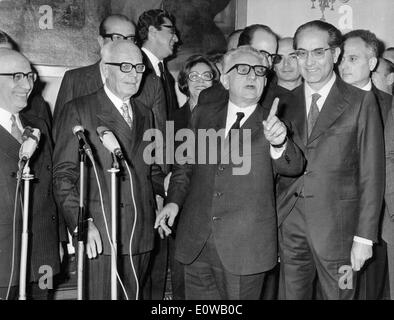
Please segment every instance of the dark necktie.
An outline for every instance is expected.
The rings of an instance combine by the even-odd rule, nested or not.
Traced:
[[[242,112],[237,112],[236,115],[237,115],[237,119],[236,120],[231,127],[229,133],[230,133],[232,129],[240,129],[240,123],[243,118],[244,118],[245,114]]]
[[[319,115],[319,110],[317,104],[318,99],[322,96],[321,95],[317,93],[313,93],[315,94],[312,94],[312,100],[310,108],[307,119],[308,133],[308,139]]]
[[[171,85],[169,81],[168,77],[165,70],[163,62],[159,61],[158,65],[161,75],[160,77],[163,84],[164,91],[166,99],[166,105],[167,118],[168,120],[171,115],[171,112],[170,112],[172,108],[171,95]]]
[[[21,145],[23,141],[22,138],[22,133],[17,125],[16,120],[16,118],[14,114],[12,114],[11,117],[11,134]]]

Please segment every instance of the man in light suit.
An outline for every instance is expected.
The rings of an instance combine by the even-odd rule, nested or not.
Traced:
[[[100,60],[91,65],[67,71],[64,76],[60,87],[55,106],[54,113],[54,137],[57,130],[56,123],[61,116],[63,110],[66,103],[78,97],[90,94],[102,88],[104,84],[104,77],[101,65]],[[165,130],[166,113],[165,108],[165,97],[162,86],[159,79],[150,75],[143,78],[139,91],[134,97],[151,109],[154,115],[155,127],[163,131]],[[133,43],[136,41],[135,26],[126,16],[116,14],[105,17],[99,27],[99,31],[98,42],[101,49],[107,43],[119,41],[129,41]]]
[[[180,207],[183,206],[177,229],[175,258],[185,265],[186,299],[259,299],[264,281],[265,273],[277,264],[277,226],[274,191],[275,191],[274,174],[295,175],[303,173],[304,160],[300,151],[291,140],[286,138],[286,126],[275,116],[277,100],[272,107],[258,103],[265,86],[269,65],[266,56],[249,46],[242,46],[225,54],[224,59],[224,73],[221,77],[222,84],[229,92],[229,100],[196,106],[190,126],[196,136],[195,159],[207,159],[216,154],[220,160],[215,163],[197,163],[175,164],[168,193],[168,203],[157,217],[155,227],[161,226],[168,235]],[[238,167],[233,158],[237,145],[236,132],[243,138],[249,131],[251,139],[242,140],[241,145],[252,148],[248,152],[244,152],[245,160],[250,163],[250,170],[239,175],[234,174],[234,169]],[[215,148],[211,146],[202,150],[199,146],[203,139],[199,139],[196,131],[201,129],[218,131],[222,143]],[[231,162],[225,161],[223,157],[229,150],[229,139],[231,139]]]
[[[52,190],[52,148],[50,132],[45,119],[25,111],[37,75],[33,73],[29,62],[23,55],[11,49],[0,48],[0,55],[0,188],[1,192],[0,203],[0,299],[5,299],[8,291],[8,300],[17,298],[19,278],[22,222],[22,208],[19,201],[16,202],[17,206],[14,218],[15,193],[17,182],[18,163],[23,131],[26,126],[39,129],[41,133],[39,144],[30,161],[29,166],[35,178],[30,184],[29,239],[27,271],[27,293],[29,299],[47,299],[48,290],[44,288],[39,288],[38,283],[44,272],[50,272],[54,277],[59,271],[59,250],[58,217]],[[53,279],[48,278],[46,284],[53,284]],[[12,264],[14,266],[13,275],[11,279]],[[13,227],[14,219],[16,228],[14,234]],[[52,269],[45,269],[45,265]]]
[[[316,274],[323,299],[352,299],[355,293],[356,273],[372,255],[372,248],[378,237],[378,226],[384,189],[384,158],[383,133],[379,109],[372,92],[361,90],[345,83],[333,71],[341,50],[341,33],[333,25],[320,21],[311,21],[299,27],[294,35],[294,44],[301,73],[304,79],[304,85],[297,88],[289,101],[284,101],[280,114],[292,129],[295,143],[302,147],[308,164],[303,175],[296,179],[280,177],[278,191],[278,214],[281,267],[281,297],[285,299],[311,299]]]
[[[164,195],[163,180],[160,170],[155,170],[143,160],[143,151],[149,142],[143,141],[144,132],[154,126],[150,110],[133,97],[138,91],[142,78],[144,67],[140,50],[130,41],[116,41],[105,45],[102,50],[102,61],[105,86],[92,94],[72,100],[65,107],[59,126],[54,155],[54,182],[56,198],[70,230],[76,230],[79,196],[79,176],[78,139],[72,135],[72,128],[76,125],[82,125],[85,129],[85,133],[89,138],[102,186],[104,207],[106,215],[104,219],[101,209],[98,186],[91,166],[87,169],[87,185],[86,204],[88,215],[92,219],[88,221],[86,250],[89,258],[87,267],[88,299],[110,299],[110,273],[111,249],[105,225],[105,218],[110,231],[111,223],[110,176],[106,171],[111,168],[112,160],[111,153],[104,147],[95,131],[100,126],[107,126],[118,139],[125,158],[131,169],[132,180],[128,175],[125,164],[121,161],[118,188],[118,271],[127,293],[129,299],[135,299],[137,288],[130,259],[132,258],[140,288],[144,288],[151,252],[153,248],[155,207],[152,183],[156,193]],[[129,248],[134,220],[137,220],[131,248]],[[134,195],[131,192],[131,179],[133,184]],[[123,293],[118,296],[124,300]]]

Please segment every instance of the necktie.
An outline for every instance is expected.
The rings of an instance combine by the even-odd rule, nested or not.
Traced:
[[[236,130],[240,129],[240,123],[243,118],[244,118],[245,114],[242,112],[237,112],[236,115],[237,115],[237,119],[236,120],[231,127],[228,133],[229,141],[229,151],[231,155],[232,150],[231,145],[232,145],[231,138],[231,131],[232,129],[236,129]],[[238,135],[238,139],[239,139],[240,135]],[[239,140],[238,141],[239,143]],[[239,153],[239,150],[238,151]]]
[[[23,141],[22,138],[22,133],[17,125],[16,120],[16,118],[14,114],[12,115],[11,116],[11,124],[12,122],[11,129],[11,134],[21,145]]]
[[[171,85],[168,79],[164,66],[163,62],[159,61],[158,65],[161,75],[160,77],[162,82],[165,96],[166,100],[166,107],[167,119],[170,119],[171,115],[172,104],[171,95]]]
[[[317,119],[319,115],[319,110],[317,104],[318,99],[322,96],[321,95],[317,93],[313,93],[315,94],[312,94],[312,100],[310,108],[307,119],[308,133],[308,137],[309,137],[315,124]]]
[[[121,108],[122,112],[122,115],[125,120],[131,129],[132,125],[132,120],[130,116],[128,105],[125,103],[124,102]]]

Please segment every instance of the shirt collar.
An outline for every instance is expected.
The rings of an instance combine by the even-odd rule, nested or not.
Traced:
[[[243,118],[248,118],[253,112],[256,108],[257,104],[252,105],[247,107],[242,107],[244,108],[239,107],[229,100],[228,107],[229,111],[233,114],[236,114],[237,112],[241,112],[245,114],[245,117]]]
[[[363,87],[360,89],[367,91],[371,91],[372,89],[372,82],[370,78],[368,82],[364,87]]]
[[[308,100],[309,97],[311,99],[312,94],[317,93],[319,93],[321,97],[320,101],[321,100],[324,101],[327,97],[336,79],[336,75],[334,71],[331,78],[320,90],[316,91],[311,88],[305,80],[305,96]]]
[[[129,107],[129,100],[127,100],[125,101],[116,96],[107,86],[108,85],[104,85],[104,90],[108,97],[118,110],[121,112],[121,108],[124,103],[126,103]]]
[[[0,108],[0,125],[9,132],[11,132],[11,119],[12,113],[2,108]],[[20,113],[16,113],[14,114],[15,116],[17,125],[22,132],[23,130],[23,126],[20,119],[19,114]]]
[[[163,62],[163,61],[156,57],[150,50],[145,47],[140,48],[143,50],[149,59],[154,69],[157,76],[161,76],[161,74],[158,66],[159,62]]]

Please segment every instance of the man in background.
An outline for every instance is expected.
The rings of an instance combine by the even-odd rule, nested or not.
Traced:
[[[372,74],[372,79],[373,83],[376,87],[378,89],[390,95],[393,95],[394,83],[394,63],[388,60],[383,58],[379,58],[378,66]]]

